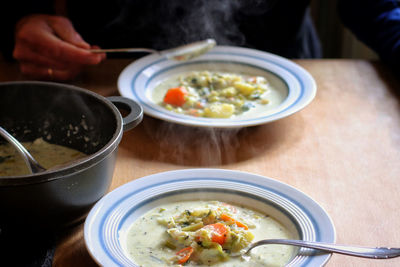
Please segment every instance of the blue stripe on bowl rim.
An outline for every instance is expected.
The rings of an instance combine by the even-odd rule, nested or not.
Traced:
[[[269,114],[265,116],[255,118],[239,120],[235,122],[247,122],[258,121],[262,120],[267,119],[273,116],[277,116],[285,112],[286,112],[292,108],[303,99],[305,90],[305,86],[303,81],[300,77],[297,72],[296,72],[284,65],[280,64],[275,61],[265,58],[240,53],[226,52],[207,52],[210,54],[224,55],[239,56],[250,58],[263,61],[277,66],[285,70],[291,74],[296,78],[300,85],[300,93],[297,99],[290,105],[284,109],[278,112]],[[157,112],[161,112],[159,110],[155,109],[143,101],[136,92],[134,85],[136,81],[142,72],[146,69],[152,66],[160,63],[169,59],[165,58],[163,58],[150,63],[138,70],[132,79],[131,84],[131,92],[139,102],[147,108]],[[207,122],[211,119],[194,117],[191,119],[176,115],[171,112],[166,111],[161,113],[177,119],[183,121],[187,121],[189,122],[194,120]],[[246,63],[246,65],[256,68],[258,68],[271,73],[278,77],[282,80],[284,80],[281,76],[267,69],[264,69],[258,66]],[[192,62],[188,62],[173,66],[170,68],[176,67],[180,67],[186,64],[195,64],[200,61],[194,61]],[[216,60],[205,60],[203,61],[212,62]],[[290,95],[290,88],[288,87],[289,93]],[[243,64],[244,63],[236,62],[239,64]],[[224,62],[230,62],[229,60]],[[297,111],[297,109],[293,111]]]
[[[127,194],[126,194],[116,201],[103,214],[100,221],[100,226],[98,230],[98,234],[100,241],[101,246],[109,258],[117,264],[120,265],[121,263],[116,259],[110,253],[106,247],[104,239],[104,232],[105,221],[116,207],[118,206],[127,199],[140,192],[150,189],[154,187],[158,187],[167,184],[171,184],[179,182],[192,181],[219,181],[242,184],[262,189],[273,193],[282,198],[287,200],[299,208],[301,211],[305,213],[308,218],[311,222],[315,233],[315,241],[321,241],[321,231],[320,227],[317,223],[316,219],[312,216],[311,212],[303,205],[296,200],[289,196],[279,191],[266,186],[261,185],[256,183],[252,183],[245,181],[231,180],[233,179],[216,177],[215,178],[209,177],[196,177],[194,178],[181,178],[153,184],[140,188]],[[306,266],[312,259],[312,257],[307,257],[305,262],[303,262],[301,266]],[[142,204],[143,201],[136,206],[136,209],[140,207],[146,203]],[[120,229],[122,223],[120,221],[118,229]],[[128,213],[124,215],[125,220],[128,215]],[[134,211],[133,207],[130,211]],[[315,200],[309,199],[313,202]],[[148,201],[148,199],[144,200],[144,201]],[[130,183],[134,183],[134,181]]]

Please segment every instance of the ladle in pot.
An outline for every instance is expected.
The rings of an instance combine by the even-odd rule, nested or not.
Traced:
[[[31,173],[36,173],[46,171],[46,169],[39,164],[21,143],[10,134],[3,128],[0,125],[0,135],[3,137],[14,147],[24,160],[27,166]]]
[[[99,53],[120,52],[142,52],[155,53],[165,57],[169,59],[173,59],[179,61],[188,60],[201,55],[208,51],[216,45],[216,41],[213,39],[208,39],[196,42],[161,51],[156,50],[147,48],[127,48],[105,49],[94,49],[88,50],[94,53]]]

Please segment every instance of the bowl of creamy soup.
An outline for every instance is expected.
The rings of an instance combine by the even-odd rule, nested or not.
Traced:
[[[208,52],[194,59],[181,62],[168,60],[158,55],[150,55],[133,62],[124,69],[119,76],[118,85],[121,95],[133,99],[141,104],[146,114],[164,120],[184,125],[201,127],[232,128],[251,126],[267,123],[290,115],[300,110],[310,103],[316,94],[316,85],[312,76],[300,66],[289,60],[266,52],[240,47],[218,46]]]
[[[4,231],[9,228],[43,230],[59,229],[83,220],[92,205],[106,193],[111,182],[117,149],[124,130],[132,129],[141,121],[142,115],[141,107],[131,100],[118,97],[106,98],[84,89],[63,84],[44,82],[25,81],[27,82],[14,82],[0,83],[0,125],[20,141],[26,148],[47,171],[32,174],[16,151],[4,140],[0,137],[0,209],[1,217],[0,228]],[[124,106],[130,115],[122,118],[117,106]]]
[[[192,195],[192,200],[186,200],[166,203],[149,211],[135,221],[129,228],[125,234],[121,235],[121,241],[127,255],[139,266],[158,266],[162,264],[170,266],[176,265],[195,266],[207,265],[220,266],[285,266],[296,255],[297,249],[289,246],[265,246],[255,249],[248,257],[240,256],[251,243],[259,240],[271,238],[290,239],[298,239],[299,235],[294,224],[286,220],[279,220],[271,215],[272,211],[260,211],[241,204],[231,204],[227,202],[212,200],[206,200],[199,196],[197,198]]]
[[[330,254],[317,254],[305,249],[281,245],[268,245],[254,248],[248,256],[242,256],[249,244],[264,239],[299,239],[329,242],[335,242],[335,232],[332,221],[321,206],[301,192],[287,185],[273,179],[249,173],[219,169],[188,169],[155,174],[133,181],[114,190],[101,199],[90,212],[85,222],[85,243],[94,260],[101,265],[106,266],[253,266],[321,266],[329,259]]]
[[[265,113],[275,108],[282,103],[289,93],[285,85],[277,86],[272,86],[270,81],[264,75],[257,75],[253,71],[248,73],[228,71],[209,71],[216,68],[211,63],[205,70],[185,72],[171,77],[160,82],[154,89],[152,93],[152,97],[155,102],[166,109],[175,113],[180,114],[197,117],[226,119],[233,118],[242,118],[251,117],[259,113]],[[225,69],[222,65],[219,69]]]

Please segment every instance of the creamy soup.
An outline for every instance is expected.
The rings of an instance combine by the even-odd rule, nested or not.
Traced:
[[[240,257],[249,244],[262,239],[273,238],[294,238],[293,234],[280,223],[273,218],[250,209],[216,201],[187,201],[166,204],[150,211],[135,221],[121,240],[125,245],[126,252],[135,263],[140,266],[212,266],[238,267],[243,266],[283,266],[293,258],[295,251],[294,247],[279,245],[267,245],[258,247],[252,250],[249,257]]]
[[[173,76],[160,83],[153,91],[153,98],[155,102],[167,109],[176,113],[200,117],[219,118],[247,117],[262,112],[268,112],[282,103],[287,96],[286,90],[274,88],[266,77],[253,75],[225,72],[211,71],[192,71],[185,73]],[[275,76],[274,83],[277,78]]]
[[[45,169],[49,169],[57,165],[61,165],[86,156],[84,153],[67,147],[49,143],[40,138],[32,142],[22,142],[23,145],[31,154]],[[0,145],[0,176],[13,176],[31,174],[23,159],[17,151],[9,144]]]

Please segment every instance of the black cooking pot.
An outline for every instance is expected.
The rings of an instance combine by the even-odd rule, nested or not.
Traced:
[[[12,134],[21,142],[32,141],[41,136],[47,142],[69,147],[87,153],[87,157],[58,169],[49,170],[42,173],[10,177],[0,176],[0,224],[27,227],[37,229],[59,229],[83,220],[94,203],[100,199],[108,190],[112,179],[117,151],[123,132],[132,128],[139,124],[143,116],[142,108],[134,101],[121,97],[110,97],[106,98],[90,91],[69,85],[46,82],[34,82],[29,81],[0,83],[0,125]],[[117,108],[128,110],[128,115],[123,118]],[[0,138],[0,143],[6,141]]]

